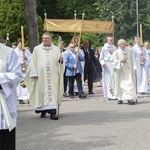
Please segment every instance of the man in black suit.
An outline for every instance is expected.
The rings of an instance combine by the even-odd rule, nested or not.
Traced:
[[[84,52],[85,56],[85,60],[84,73],[84,81],[88,80],[88,86],[89,94],[94,94],[93,91],[93,76],[94,66],[96,66],[96,63],[94,57],[94,53],[92,49],[90,49],[89,43],[88,41],[84,41],[83,43],[83,47],[82,48]]]

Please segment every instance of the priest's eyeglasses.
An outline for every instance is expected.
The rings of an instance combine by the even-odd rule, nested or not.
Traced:
[[[46,40],[51,38],[43,38],[41,39],[46,39]]]

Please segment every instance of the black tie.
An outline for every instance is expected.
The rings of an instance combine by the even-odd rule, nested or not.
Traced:
[[[90,59],[89,53],[87,48],[85,51],[86,53],[87,58]]]

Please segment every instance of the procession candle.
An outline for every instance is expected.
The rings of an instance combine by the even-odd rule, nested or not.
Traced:
[[[21,26],[21,33],[22,45],[22,50],[24,50],[24,28],[25,27]]]
[[[142,24],[140,24],[140,41],[141,47],[143,45],[143,41],[142,32]]]

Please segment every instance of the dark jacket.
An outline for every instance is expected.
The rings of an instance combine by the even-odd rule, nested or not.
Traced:
[[[88,55],[86,51],[83,47],[81,49],[83,50],[85,57],[85,65],[84,70],[89,70],[94,71],[94,66],[96,66],[96,63],[94,55],[94,51],[93,50],[89,48],[88,51]]]

